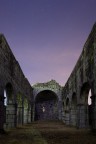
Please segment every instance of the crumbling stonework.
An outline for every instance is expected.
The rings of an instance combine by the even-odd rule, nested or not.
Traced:
[[[19,64],[15,58],[5,38],[1,33],[0,38],[0,131],[1,131],[5,128],[15,127],[16,126],[21,124],[30,122],[33,120],[62,120],[65,124],[78,127],[79,128],[88,128],[95,129],[96,131],[96,25],[95,23],[90,34],[84,46],[81,54],[68,80],[63,88],[59,85],[56,81],[52,80],[46,83],[39,83],[33,86],[33,89],[30,85],[28,81],[25,77],[21,69]]]
[[[57,119],[61,120],[61,104],[62,104],[61,100],[62,88],[55,80],[52,80],[46,83],[40,83],[33,85],[34,91],[33,89],[34,101],[35,106],[34,104],[35,113],[34,116],[36,117],[33,119],[38,120],[57,120]]]
[[[76,65],[71,74],[68,80],[63,89],[62,94],[62,118],[63,120],[66,124],[76,126],[80,128],[87,128],[92,127],[90,128],[96,129],[96,25],[95,23],[90,34],[83,48],[83,50],[78,60]],[[91,97],[90,101],[91,103],[89,106],[88,102],[89,94],[89,90],[91,93]]]
[[[49,89],[50,91],[54,91],[58,98],[58,110],[57,112],[60,117],[58,117],[58,119],[62,119],[65,124],[68,125],[75,126],[78,128],[88,128],[95,129],[96,131],[96,25],[95,23],[90,34],[84,46],[81,54],[69,78],[64,87],[59,89],[59,86],[57,89],[57,93],[56,91],[56,87],[53,86],[54,89],[51,88],[50,83],[45,83],[41,84],[41,83],[34,86],[34,90],[33,92],[35,104],[35,114],[36,112],[38,116],[39,114],[39,119],[51,119],[51,115],[48,111],[47,113],[47,109],[52,112],[52,110],[50,106],[50,101],[46,100],[44,100],[47,96],[48,90],[45,94],[45,96],[42,92]],[[45,110],[43,113],[43,108],[45,108],[46,112],[45,114]],[[37,99],[39,96],[40,98],[37,103]],[[40,101],[40,99],[44,99],[42,100],[44,101]],[[51,94],[48,96],[51,97]],[[51,102],[52,104],[52,99],[51,98]],[[54,104],[51,105],[53,105],[54,108]],[[46,105],[46,109],[45,107]]]
[[[16,126],[24,123],[31,122],[32,117],[31,114],[28,113],[32,111],[33,90],[31,86],[26,78],[23,73],[18,62],[15,58],[4,36],[5,35],[0,34],[0,128],[1,130],[5,128],[15,127]]]

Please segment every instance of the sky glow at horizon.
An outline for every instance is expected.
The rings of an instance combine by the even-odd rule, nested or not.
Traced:
[[[19,63],[25,75],[29,81],[31,85],[40,82],[40,83],[49,81],[52,79],[56,80],[60,85],[64,86],[74,67],[80,55],[83,48],[85,42],[93,26],[96,21],[96,0],[58,0],[18,0],[20,1],[12,0],[0,0],[0,33],[4,34],[12,51]]]

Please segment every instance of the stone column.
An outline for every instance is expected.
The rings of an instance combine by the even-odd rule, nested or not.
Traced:
[[[65,111],[63,105],[62,108],[62,120],[65,124]]]
[[[0,95],[0,133],[4,133],[4,126],[5,118],[5,114],[4,101],[4,96],[2,95]]]
[[[32,102],[30,102],[29,106],[30,104],[30,115],[29,113],[30,117],[29,115],[30,119],[30,123],[34,121],[34,101]]]
[[[24,121],[23,119],[24,123],[24,124],[28,123],[28,102],[27,98],[24,98],[24,105],[23,103],[24,107],[24,119],[23,117]]]
[[[32,105],[28,104],[28,118],[27,122],[30,123],[31,123],[31,106]]]
[[[58,101],[58,119],[61,120],[62,120],[62,102],[60,101]]]
[[[88,105],[80,104],[78,104],[77,111],[77,127],[80,128],[88,128],[89,127],[89,123],[88,112]]]
[[[8,129],[12,128],[16,126],[16,118],[15,120],[16,116],[16,113],[15,104],[11,103],[7,105],[6,108],[6,129]]]
[[[22,109],[21,107],[22,115],[22,126],[24,123],[24,96],[22,96]]]
[[[92,130],[95,130],[96,132],[96,95],[92,95],[94,96],[91,96],[92,102],[92,119],[91,117],[92,121]]]
[[[77,113],[76,109],[77,111],[77,107],[72,107],[70,110],[70,125],[75,126],[76,126],[76,121]]]
[[[20,102],[18,100],[17,103],[17,125],[22,125],[23,123],[23,114],[24,110],[22,98]]]
[[[70,125],[70,111],[69,110],[65,110],[65,123],[66,125]]]
[[[15,122],[14,126],[17,127],[17,103],[14,104],[15,108],[15,117],[14,124]]]
[[[34,102],[30,104],[30,115],[31,121],[30,122],[36,121],[35,120],[34,118],[35,114],[34,116],[35,112],[35,103]]]

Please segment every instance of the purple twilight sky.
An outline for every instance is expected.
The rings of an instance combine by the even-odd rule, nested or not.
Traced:
[[[84,44],[91,30],[93,25],[96,21],[96,0],[0,0],[0,33],[4,34],[12,51],[19,63],[25,75],[28,79],[31,85],[40,82],[46,82],[53,79],[60,83],[63,87],[71,73],[82,50]]]

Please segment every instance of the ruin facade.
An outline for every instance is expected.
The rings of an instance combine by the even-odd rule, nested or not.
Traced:
[[[55,80],[51,80],[51,81],[44,83],[38,83],[34,85],[33,86],[34,103],[34,112],[35,110],[34,116],[34,120],[61,120],[62,115],[61,111],[62,105],[62,88]]]
[[[67,125],[71,125],[75,126],[79,128],[89,128],[96,129],[96,23],[95,23],[89,36],[84,46],[81,54],[70,76],[62,91],[62,119]]]
[[[18,125],[22,125],[23,123],[27,123],[32,121],[32,106],[33,94],[33,90],[31,86],[26,78],[23,73],[18,62],[15,58],[5,38],[3,34],[0,34],[0,130],[8,128],[16,127]]]
[[[49,114],[48,115],[47,109],[52,112],[51,108],[55,109],[55,105],[53,102],[51,105],[52,107],[50,108],[50,103],[48,103],[48,98],[46,101],[45,97],[47,97],[48,92],[47,90],[53,91],[57,96],[58,98],[58,110],[57,112],[59,117],[57,117],[58,119],[63,121],[66,125],[74,126],[78,128],[87,128],[96,129],[96,25],[95,23],[90,34],[84,46],[81,54],[69,78],[64,87],[59,89],[59,86],[57,89],[56,86],[57,84],[54,82],[52,82],[54,86],[53,85],[54,89],[51,88],[50,82],[46,83],[38,83],[36,86],[35,84],[33,93],[34,97],[34,102],[37,106],[35,110],[36,116],[37,117],[39,116],[40,119],[51,119],[50,115],[53,113]],[[50,95],[48,97],[52,98],[52,94],[48,94]],[[43,94],[43,91],[46,90],[46,93]],[[40,99],[43,99],[42,102]],[[37,114],[38,112],[39,109],[39,114]],[[58,91],[58,95],[57,93],[56,91]],[[47,108],[44,107],[48,106],[47,107]],[[53,114],[54,116],[54,111]],[[42,97],[41,95],[42,93]],[[40,113],[40,117],[39,115]]]
[[[96,23],[95,23],[89,36],[84,46],[81,54],[69,78],[64,87],[62,87],[54,80],[52,80],[46,83],[39,83],[32,86],[30,84],[24,75],[17,60],[15,58],[4,36],[5,35],[0,34],[0,131],[1,131],[5,128],[11,128],[25,123],[29,123],[33,121],[34,120],[61,120],[67,125],[74,126],[78,128],[90,128],[96,130]]]

